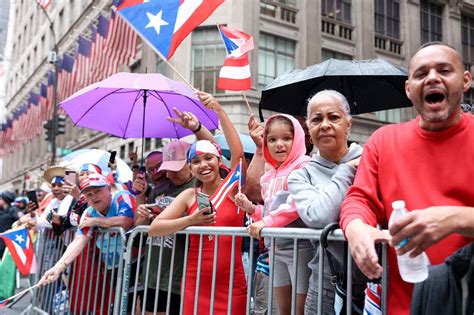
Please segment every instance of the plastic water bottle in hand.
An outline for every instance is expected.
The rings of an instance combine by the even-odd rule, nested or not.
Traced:
[[[424,281],[428,276],[428,269],[430,264],[429,259],[425,252],[421,253],[417,257],[413,258],[410,257],[410,252],[403,255],[397,255],[398,265],[399,271],[402,278],[405,282],[415,283]],[[408,211],[403,200],[399,200],[392,203],[393,211],[390,217],[389,223],[389,227],[395,222],[402,216],[408,213]],[[396,249],[399,249],[406,245],[410,239],[406,238],[396,245]]]

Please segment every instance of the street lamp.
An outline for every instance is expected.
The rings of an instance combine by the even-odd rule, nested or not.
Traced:
[[[56,39],[56,35],[54,29],[54,24],[52,20],[46,10],[37,1],[37,6],[39,7],[46,17],[50,23],[50,28],[53,38],[54,45],[49,55],[48,60],[54,66],[54,70],[55,76],[53,84],[53,113],[51,129],[51,144],[52,152],[51,165],[55,165],[56,153],[56,139],[58,127],[57,108],[57,92],[58,70],[58,48]]]

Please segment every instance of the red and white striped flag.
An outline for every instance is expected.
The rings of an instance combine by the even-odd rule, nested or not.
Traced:
[[[110,21],[109,29],[104,53],[107,55],[106,62],[104,65],[104,69],[105,77],[107,77],[118,72],[119,65],[128,65],[131,58],[135,56],[138,44],[139,36],[123,19],[116,14]]]
[[[251,75],[248,58],[248,52],[254,48],[252,36],[240,31],[231,29],[224,26],[217,26],[226,49],[227,55],[218,77],[217,86],[218,89],[240,91],[251,89]]]

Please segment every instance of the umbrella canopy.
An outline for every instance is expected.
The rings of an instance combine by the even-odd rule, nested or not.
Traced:
[[[97,165],[101,168],[104,175],[106,175],[112,171],[108,166],[109,156],[110,158],[110,152],[98,149],[80,149],[62,157],[63,162],[60,164],[68,168],[78,170],[83,164],[88,163],[92,163]],[[132,172],[129,166],[120,158],[116,157],[117,170],[120,183],[121,182],[126,182],[132,179]]]
[[[241,142],[243,146],[244,154],[249,158],[254,154],[256,150],[256,146],[253,140],[249,135],[245,134],[239,133],[239,135]],[[222,150],[223,155],[228,159],[230,159],[230,152],[229,147],[226,141],[224,134],[220,134],[215,136],[216,141],[219,145]]]
[[[359,61],[330,59],[326,61],[301,70],[297,69],[278,77],[274,81],[264,88],[259,106],[260,114],[262,119],[261,109],[266,109],[298,116],[306,116],[307,101],[311,96],[320,91],[327,89],[337,90],[347,98],[351,109],[351,114],[358,114],[383,110],[413,106],[405,94],[405,82],[407,78],[407,73],[404,69],[397,67],[382,59],[363,60]]]
[[[79,91],[59,104],[70,117],[75,125],[104,132],[122,138],[180,138],[192,134],[190,130],[183,128],[179,125],[166,120],[167,117],[176,117],[172,109],[176,107],[181,111],[188,111],[194,113],[202,124],[210,130],[218,129],[218,122],[217,115],[203,106],[191,88],[183,83],[172,80],[160,74],[117,73],[106,79],[91,85]]]

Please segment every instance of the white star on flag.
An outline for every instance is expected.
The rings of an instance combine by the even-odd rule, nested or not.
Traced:
[[[22,244],[24,241],[23,237],[20,235],[16,235],[15,237],[15,241],[20,244]]]
[[[146,14],[149,20],[149,22],[146,26],[145,28],[148,28],[153,27],[158,35],[159,33],[160,35],[160,30],[161,26],[164,26],[169,24],[169,23],[163,20],[162,17],[162,13],[163,12],[162,10],[155,15],[149,12],[146,12]]]

